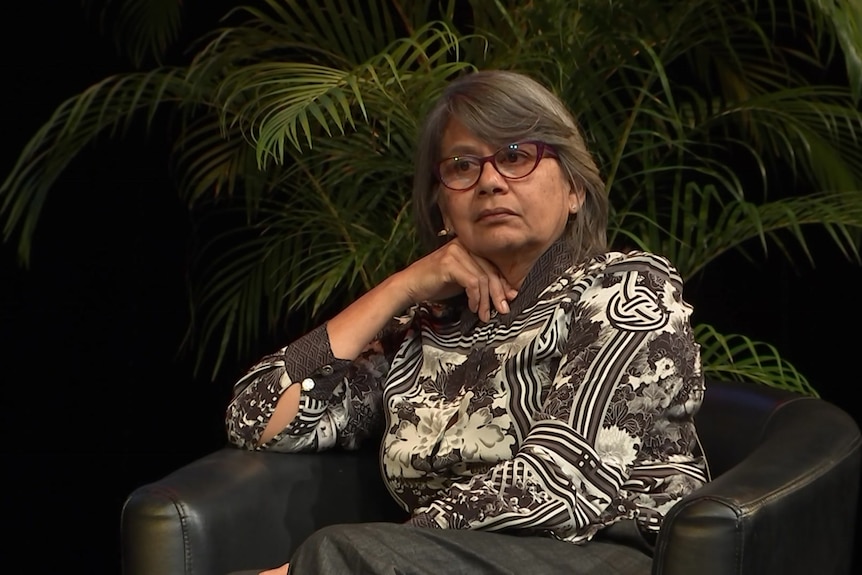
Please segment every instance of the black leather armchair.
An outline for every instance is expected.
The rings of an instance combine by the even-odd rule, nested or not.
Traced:
[[[806,575],[849,574],[852,567],[862,444],[859,427],[847,413],[826,401],[752,384],[709,382],[702,409],[697,416],[702,442],[711,464],[713,481],[675,506],[667,516],[659,535],[652,569],[652,575]],[[405,519],[381,483],[374,449],[357,452],[336,451],[318,454],[251,453],[227,447],[186,465],[158,481],[136,488],[125,501],[121,519],[123,573],[127,575],[222,575],[233,570],[279,565],[288,559],[293,549],[316,528],[333,523]]]

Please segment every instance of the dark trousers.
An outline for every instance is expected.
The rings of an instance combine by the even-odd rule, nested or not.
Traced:
[[[420,528],[392,523],[373,523],[329,526],[318,531],[301,544],[290,560],[290,575],[480,575],[484,574],[551,575],[649,575],[651,567],[650,547],[640,536],[633,522],[623,522],[584,544],[578,545],[546,537],[463,530],[441,530]]]

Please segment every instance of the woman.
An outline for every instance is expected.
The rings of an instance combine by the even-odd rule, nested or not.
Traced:
[[[258,363],[237,384],[226,416],[229,439],[240,448],[284,451],[321,450],[337,444],[351,448],[383,428],[381,468],[391,493],[409,514],[407,523],[327,527],[302,544],[290,561],[291,573],[637,573],[650,571],[649,543],[670,506],[706,481],[706,461],[698,451],[693,416],[701,404],[704,383],[679,275],[665,258],[644,252],[606,251],[607,201],[599,172],[570,113],[552,93],[523,74],[481,70],[453,81],[427,116],[418,147],[413,198],[420,234],[434,248],[425,256],[383,281],[325,324]],[[609,543],[622,525],[635,535],[634,544]],[[287,573],[288,565],[265,573]]]

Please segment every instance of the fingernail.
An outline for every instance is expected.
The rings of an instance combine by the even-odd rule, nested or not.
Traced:
[[[510,309],[507,300],[503,299],[498,307],[500,312],[505,314],[509,313]]]

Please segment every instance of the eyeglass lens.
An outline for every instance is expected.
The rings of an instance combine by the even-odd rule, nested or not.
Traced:
[[[480,178],[485,163],[490,161],[497,171],[507,179],[516,179],[525,177],[533,171],[539,162],[541,149],[540,145],[534,142],[512,143],[503,147],[490,156],[482,157],[469,155],[455,156],[441,161],[438,166],[440,180],[446,186],[454,190],[465,190],[474,186]]]

